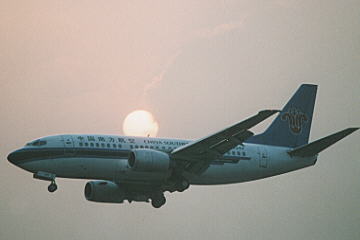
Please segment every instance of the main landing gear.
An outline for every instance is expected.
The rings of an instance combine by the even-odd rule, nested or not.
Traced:
[[[33,177],[37,179],[48,181],[50,181],[51,182],[49,186],[48,187],[48,191],[51,192],[51,193],[56,191],[58,187],[57,186],[55,181],[56,175],[54,174],[40,171],[35,173],[34,173]]]
[[[190,184],[189,183],[186,179],[183,178],[181,179],[178,181],[177,181],[175,185],[176,191],[181,192],[182,192],[189,188]]]
[[[173,192],[175,191],[182,192],[189,188],[190,184],[188,180],[182,177],[177,178],[173,179],[172,178],[171,189],[167,191]],[[159,208],[163,206],[166,202],[166,199],[163,192],[158,190],[151,195],[150,194],[151,203],[154,208]]]
[[[151,203],[154,208],[159,208],[165,204],[166,203],[166,199],[163,193],[161,192],[159,192],[155,194],[151,197]]]

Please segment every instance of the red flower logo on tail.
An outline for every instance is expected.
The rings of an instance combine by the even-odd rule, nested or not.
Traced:
[[[281,118],[284,121],[288,121],[289,123],[289,129],[295,134],[300,134],[302,129],[303,124],[308,121],[308,117],[299,109],[295,108],[289,108],[289,110],[282,115]]]

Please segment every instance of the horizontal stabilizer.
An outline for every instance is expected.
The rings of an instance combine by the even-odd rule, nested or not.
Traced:
[[[359,129],[360,128],[350,128],[343,130],[313,142],[299,147],[292,150],[288,152],[290,156],[310,157],[315,155],[332,145],[345,137],[350,134]]]

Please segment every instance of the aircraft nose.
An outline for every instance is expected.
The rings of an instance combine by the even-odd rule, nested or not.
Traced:
[[[24,151],[21,150],[23,149],[19,149],[17,150],[16,150],[10,153],[7,157],[8,161],[12,163],[13,164],[18,165],[20,160],[23,160],[25,156],[24,155]]]
[[[8,161],[14,164],[15,164],[16,156],[16,151],[12,152],[7,156]]]

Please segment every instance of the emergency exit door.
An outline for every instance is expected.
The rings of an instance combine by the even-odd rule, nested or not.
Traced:
[[[267,168],[268,166],[269,157],[268,154],[266,147],[260,146],[259,148],[258,146],[258,151],[259,167],[263,168]]]

